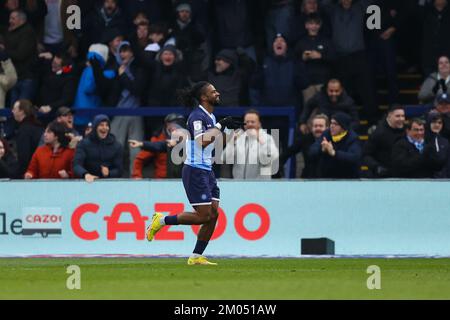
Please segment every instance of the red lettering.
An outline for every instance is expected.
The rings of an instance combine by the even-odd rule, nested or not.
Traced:
[[[236,214],[234,223],[237,233],[243,238],[247,240],[258,240],[264,237],[267,233],[270,227],[270,217],[268,213],[265,208],[257,204],[247,204],[239,209],[239,210]],[[250,213],[254,213],[258,215],[261,221],[261,223],[258,229],[254,231],[250,231],[245,227],[244,222],[245,217]]]
[[[167,212],[170,216],[179,214],[184,212],[184,203],[155,203],[155,212]],[[168,231],[173,226],[164,226],[155,236],[155,240],[184,240],[184,232],[180,231]]]
[[[135,204],[129,203],[123,204],[118,204],[114,209],[111,216],[105,216],[104,219],[107,223],[107,240],[116,240],[117,233],[135,233],[137,240],[145,240],[145,234],[146,220],[148,220],[148,217],[142,217],[138,208]],[[119,222],[122,213],[130,213],[132,217],[133,222],[126,223],[122,222]]]
[[[33,223],[33,216],[31,215],[27,215],[26,217],[26,221],[29,223]]]
[[[227,224],[227,220],[226,216],[224,212],[221,208],[218,208],[218,218],[214,232],[210,240],[214,240],[219,238],[222,236],[226,229]],[[200,226],[194,225],[190,227],[192,227],[193,232],[194,232],[197,236],[200,229]]]
[[[71,225],[72,229],[76,236],[84,240],[93,241],[91,240],[96,240],[100,237],[97,231],[91,231],[89,232],[84,230],[81,226],[80,221],[83,215],[87,213],[91,213],[96,214],[100,207],[96,204],[89,203],[79,206],[74,212],[71,218]]]

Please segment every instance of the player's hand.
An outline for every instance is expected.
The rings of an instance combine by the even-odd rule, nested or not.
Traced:
[[[25,172],[24,179],[27,180],[31,180],[33,177],[31,173],[27,172],[26,174]]]
[[[128,141],[131,148],[142,148],[143,146],[143,142],[140,142],[136,140],[130,140]]]
[[[104,178],[105,176],[105,178],[109,176],[110,172],[109,173],[109,168],[105,166],[101,166],[101,171]]]
[[[220,130],[222,131],[226,128],[231,129],[238,129],[243,127],[244,123],[240,120],[234,119],[233,117],[229,116],[223,119],[218,122],[221,126]]]
[[[91,183],[95,181],[95,180],[99,178],[99,177],[89,174],[86,174],[85,177],[85,181],[89,183]]]
[[[68,179],[69,177],[69,175],[66,170],[62,170],[58,171],[59,176],[63,179]]]

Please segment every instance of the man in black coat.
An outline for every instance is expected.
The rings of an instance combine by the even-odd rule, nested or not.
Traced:
[[[364,157],[363,162],[368,166],[373,177],[380,178],[385,178],[392,177],[392,149],[395,143],[406,135],[404,127],[405,123],[405,112],[403,106],[399,105],[395,105],[391,107],[385,120],[382,120],[370,137],[364,149]]]
[[[306,69],[309,79],[309,87],[303,91],[304,104],[316,93],[321,90],[322,86],[330,79],[331,74],[332,62],[336,57],[335,48],[330,38],[321,34],[320,32],[323,22],[318,13],[307,16],[305,23],[305,27],[308,33],[300,39],[296,46],[295,51],[297,58],[302,60],[305,64]]]
[[[323,89],[312,98],[306,104],[300,117],[300,129],[303,134],[309,133],[307,123],[311,116],[317,113],[322,113],[330,117],[337,112],[344,112],[351,116],[352,122],[352,127],[354,128],[359,125],[359,118],[357,109],[352,98],[345,91],[341,82],[336,79],[331,79]]]
[[[118,5],[118,0],[104,0],[102,5],[89,12],[86,18],[82,20],[83,25],[81,31],[83,32],[82,39],[83,52],[87,51],[90,45],[96,43],[101,43],[103,36],[107,30],[115,29],[119,29],[123,34],[127,34],[127,25],[125,17]]]
[[[76,177],[85,179],[88,182],[92,182],[97,179],[102,178],[119,178],[122,176],[123,164],[123,148],[116,140],[114,136],[110,132],[110,119],[105,115],[99,115],[94,118],[92,131],[87,138],[82,140],[77,147],[74,159],[74,172]]]
[[[309,154],[309,150],[312,145],[317,141],[321,139],[325,131],[329,129],[329,118],[323,114],[319,114],[314,116],[310,123],[311,128],[309,133],[305,135],[301,134],[297,141],[284,152],[280,155],[280,168],[282,168],[288,159],[293,156],[302,151],[305,165],[300,178],[307,179],[317,178],[317,161],[313,161]]]
[[[434,143],[437,152],[434,153],[434,160],[438,163],[445,163],[443,167],[439,171],[439,165],[432,178],[445,179],[450,178],[450,144],[448,140],[441,135],[444,126],[443,117],[440,113],[435,111],[428,114],[426,127],[425,140],[428,143]]]
[[[450,8],[447,0],[434,0],[432,5],[426,10],[424,21],[424,25],[422,41],[422,67],[425,75],[427,75],[435,71],[437,61],[439,56],[444,55],[450,56],[450,45],[447,39],[450,32]]]
[[[5,36],[5,45],[7,54],[10,56],[17,72],[18,80],[16,84],[11,90],[11,107],[18,99],[25,99],[33,101],[35,97],[36,89],[36,72],[35,68],[37,60],[37,45],[36,34],[32,27],[27,21],[27,15],[22,11],[16,10],[10,13],[10,23],[8,31]]]
[[[72,106],[76,93],[77,85],[77,81],[75,76],[71,59],[65,54],[56,54],[51,61],[51,64],[48,59],[43,61],[42,76],[38,99],[39,111],[41,113],[47,114],[49,113],[54,114],[60,106]]]
[[[329,130],[325,131],[321,139],[315,142],[310,148],[309,155],[314,161],[318,161],[317,178],[336,179],[359,179],[360,161],[362,153],[358,135],[351,129],[351,120],[350,116],[342,112],[338,112],[332,116]]]
[[[406,124],[406,137],[399,140],[394,146],[392,152],[392,164],[394,177],[403,178],[433,178],[436,172],[440,171],[446,163],[446,158],[445,149],[441,149],[439,143],[433,140],[429,141],[425,141],[425,122],[420,119],[413,119]]]
[[[200,47],[204,44],[206,39],[205,33],[192,17],[192,9],[190,4],[186,1],[181,1],[176,8],[176,18],[171,27],[169,37],[173,37],[175,41],[177,49],[179,49],[183,54],[183,60],[188,69],[188,73],[195,81],[205,74],[204,60],[207,56],[205,50]]]
[[[177,106],[179,103],[177,99],[177,90],[185,88],[188,84],[187,77],[185,73],[178,53],[175,47],[171,45],[166,45],[159,53],[156,61],[150,54],[144,61],[150,79],[149,84],[149,89],[147,99],[147,106]]]
[[[255,64],[252,59],[250,59],[242,49],[238,48],[238,50],[224,49],[217,54],[215,60],[215,65],[208,75],[208,82],[214,85],[217,90],[221,93],[221,106],[235,106],[248,105],[249,101],[248,93],[249,77],[255,68]]]

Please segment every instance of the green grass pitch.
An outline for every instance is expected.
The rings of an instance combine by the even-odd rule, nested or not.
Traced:
[[[228,299],[398,299],[450,299],[450,259],[211,259],[218,262],[220,266],[186,266],[186,259],[115,258],[85,259],[0,259],[0,299],[185,299],[189,300]],[[67,290],[66,281],[70,275],[65,272],[68,265],[78,265],[81,269],[81,290]],[[366,271],[369,265],[378,265],[381,269],[381,290],[368,290],[366,285],[369,275]]]

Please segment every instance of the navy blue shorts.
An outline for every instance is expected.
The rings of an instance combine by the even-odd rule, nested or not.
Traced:
[[[220,189],[218,188],[216,179],[213,171],[209,171],[192,167],[188,165],[184,165],[182,171],[182,179],[185,190],[189,201],[191,205],[195,206],[200,205],[208,205],[212,204],[212,201],[220,201]]]

